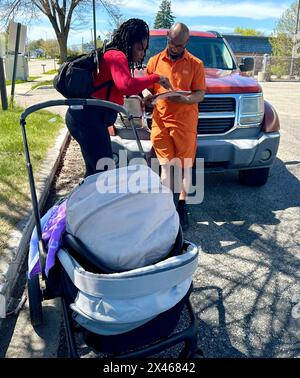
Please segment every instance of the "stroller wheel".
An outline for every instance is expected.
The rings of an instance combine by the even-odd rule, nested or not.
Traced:
[[[40,287],[39,279],[39,275],[36,275],[30,279],[28,278],[27,282],[28,294],[29,304],[30,316],[31,322],[33,326],[37,326],[41,325],[43,321],[42,306],[41,301],[42,303],[42,293]]]
[[[197,359],[204,358],[204,356],[203,351],[199,348],[192,350],[191,351],[187,345],[181,352],[179,357],[181,358],[190,359]]]
[[[202,350],[198,348],[190,357],[190,358],[195,359],[197,359],[204,358],[204,355]]]

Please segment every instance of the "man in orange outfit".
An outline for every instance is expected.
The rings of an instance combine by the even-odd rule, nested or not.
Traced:
[[[177,208],[183,230],[188,229],[188,219],[186,205],[186,199],[189,186],[191,183],[191,170],[195,157],[197,145],[198,103],[204,99],[205,91],[206,87],[205,82],[204,66],[202,61],[189,53],[186,49],[189,39],[189,28],[184,24],[180,23],[176,23],[169,29],[167,48],[163,51],[150,59],[147,66],[147,74],[156,73],[168,77],[174,89],[188,91],[192,91],[190,95],[171,97],[164,99],[158,100],[154,109],[152,119],[151,141],[161,166],[161,179],[163,183],[170,186],[173,191],[179,183],[180,193]],[[175,162],[182,170],[182,182],[171,184],[171,167]],[[158,94],[166,91],[160,86],[155,84],[152,88],[149,88],[153,94]]]

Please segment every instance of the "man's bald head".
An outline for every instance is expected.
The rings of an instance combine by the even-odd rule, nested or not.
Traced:
[[[169,37],[172,39],[180,39],[187,40],[189,37],[189,30],[187,26],[185,24],[181,23],[176,23],[172,25],[169,31]]]
[[[172,60],[176,60],[178,59],[183,55],[184,51],[189,39],[189,30],[187,26],[185,24],[181,23],[175,23],[170,29],[168,33],[168,53]]]

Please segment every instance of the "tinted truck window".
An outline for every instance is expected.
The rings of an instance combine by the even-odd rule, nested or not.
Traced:
[[[214,38],[210,38],[191,36],[187,48],[192,54],[202,60],[206,68],[214,68],[231,70],[236,68],[235,64],[227,47],[222,39]],[[151,36],[149,43],[149,49],[147,52],[146,57],[144,61],[146,65],[150,57],[155,55],[165,49],[167,45],[167,40],[165,36]]]

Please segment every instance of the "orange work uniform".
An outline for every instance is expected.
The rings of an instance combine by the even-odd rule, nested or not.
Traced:
[[[158,100],[153,112],[152,121],[151,140],[157,156],[161,164],[165,164],[175,158],[179,158],[183,167],[191,166],[190,161],[194,161],[197,145],[198,103],[191,104],[175,103],[162,99]],[[185,50],[183,56],[175,62],[167,55],[167,49],[166,49],[150,59],[147,66],[147,74],[156,73],[168,77],[174,89],[190,91],[206,90],[204,66],[202,61]],[[151,89],[155,95],[167,91],[157,83]]]

